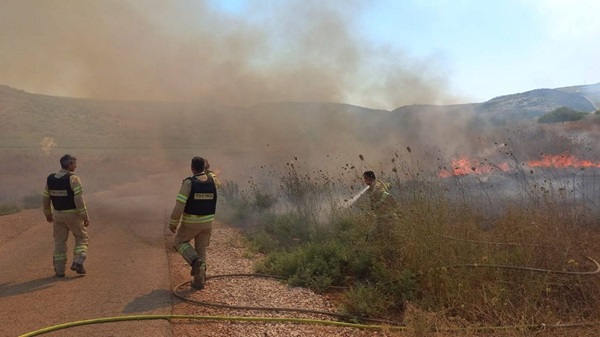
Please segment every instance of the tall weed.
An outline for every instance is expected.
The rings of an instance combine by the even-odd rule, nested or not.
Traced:
[[[257,267],[257,271],[285,276],[290,284],[309,287],[320,292],[339,286],[347,287],[343,300],[343,311],[354,314],[385,317],[399,317],[409,305],[445,318],[478,324],[504,325],[592,320],[600,315],[600,281],[597,275],[587,275],[580,272],[595,270],[596,266],[587,256],[600,260],[599,236],[595,220],[600,213],[594,206],[600,199],[600,193],[594,192],[596,179],[583,176],[585,172],[574,175],[541,170],[528,172],[513,152],[507,151],[514,168],[509,172],[440,177],[437,170],[422,168],[410,156],[404,158],[396,153],[378,177],[393,183],[392,192],[398,201],[397,216],[389,233],[382,237],[365,239],[375,220],[365,195],[349,208],[341,208],[335,197],[342,190],[360,190],[360,173],[348,166],[351,178],[334,178],[302,173],[305,169],[296,163],[271,176],[281,188],[277,193],[264,193],[268,188],[255,185],[240,204],[257,215],[246,230],[255,248],[269,255]]]

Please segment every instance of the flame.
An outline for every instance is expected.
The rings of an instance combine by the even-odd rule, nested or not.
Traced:
[[[541,160],[531,161],[528,162],[528,166],[533,167],[547,167],[564,168],[569,167],[584,168],[593,167],[600,168],[600,163],[587,160],[583,160],[579,159],[572,155],[568,154],[564,154],[562,155],[543,155]]]
[[[490,174],[496,171],[508,172],[512,170],[509,164],[504,162],[497,165],[471,158],[464,157],[451,161],[451,169],[445,167],[440,169],[439,176],[445,178],[452,176],[462,176],[472,174],[476,175],[483,174]],[[588,160],[579,159],[572,155],[568,154],[560,155],[542,155],[542,159],[529,161],[527,163],[528,167],[566,168],[570,167],[577,168],[600,168],[600,162],[595,162]]]
[[[461,158],[456,160],[451,160],[451,169],[445,168],[441,169],[439,174],[441,177],[460,176],[471,174],[479,175],[480,174],[490,174],[497,170],[504,171],[509,171],[510,167],[507,163],[503,163],[496,165],[489,163],[479,161],[479,160],[466,157]]]

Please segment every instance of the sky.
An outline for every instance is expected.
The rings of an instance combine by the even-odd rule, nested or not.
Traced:
[[[0,8],[0,84],[35,93],[88,98],[156,101],[186,101],[238,106],[249,106],[266,102],[293,101],[337,102],[388,110],[411,104],[448,104],[483,102],[498,96],[538,89],[600,83],[600,44],[600,22],[594,14],[600,13],[600,2],[593,0],[387,0],[305,1],[248,0],[1,0]]]

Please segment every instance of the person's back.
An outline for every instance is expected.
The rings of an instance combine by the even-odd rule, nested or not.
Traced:
[[[87,257],[88,241],[87,227],[90,223],[83,195],[83,189],[79,177],[73,173],[77,166],[75,157],[67,154],[60,158],[61,171],[49,175],[46,179],[46,185],[43,191],[42,208],[47,221],[53,224],[55,246],[53,258],[54,269],[57,277],[65,277],[65,273],[67,258],[67,242],[70,231],[75,236],[74,259],[70,269],[75,271],[79,274],[87,274],[83,264]]]
[[[191,267],[191,274],[193,278],[192,286],[198,289],[204,288],[206,273],[206,251],[209,244],[216,209],[217,197],[217,188],[214,178],[206,173],[205,159],[200,157],[193,157],[191,167],[193,176],[187,178],[183,181],[173,210],[169,222],[169,228],[171,232],[176,233],[173,244],[175,248]],[[193,238],[194,246],[189,243]]]

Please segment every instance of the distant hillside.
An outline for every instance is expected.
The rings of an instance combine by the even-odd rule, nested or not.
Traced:
[[[474,124],[481,125],[499,125],[526,120],[533,120],[557,108],[566,107],[576,111],[587,112],[593,112],[600,108],[600,82],[599,84],[552,89],[538,89],[525,92],[497,97],[482,103],[463,104],[442,106],[422,105],[404,106],[394,110],[397,120],[413,119],[409,117],[421,114],[448,114],[456,116],[456,114],[472,114]]]
[[[596,109],[600,109],[600,83],[596,83],[598,84],[576,86],[557,88],[559,90],[570,93],[574,94],[579,95],[586,98],[594,105]]]
[[[557,89],[538,89],[527,92],[497,97],[486,102],[475,105],[475,110],[479,117],[486,118],[496,124],[501,124],[512,121],[536,118],[557,108],[562,107],[567,107],[575,111],[588,112],[592,112],[596,110],[594,104],[587,98],[580,94]]]
[[[217,146],[222,151],[237,151],[250,148],[259,148],[271,151],[289,151],[306,147],[334,148],[339,144],[346,144],[351,140],[358,142],[376,141],[371,137],[378,134],[375,130],[391,112],[334,103],[299,103],[289,102],[262,104],[246,108],[215,106],[206,106],[196,103],[116,101],[68,98],[33,94],[5,86],[0,86],[0,111],[3,121],[0,125],[0,148],[37,148],[44,137],[51,137],[61,147],[73,147],[91,149],[118,149],[127,150],[160,148],[164,149],[175,148],[205,149]]]
[[[292,102],[269,103],[248,107],[207,106],[196,103],[117,101],[70,98],[35,94],[0,85],[0,114],[2,118],[0,125],[0,148],[38,147],[43,137],[51,137],[62,147],[122,149],[154,148],[209,148],[215,144],[228,151],[237,151],[242,147],[267,147],[274,152],[305,147],[335,150],[344,145],[377,144],[400,135],[415,140],[450,127],[463,128],[473,126],[502,125],[517,121],[534,121],[538,117],[556,108],[564,106],[577,111],[594,112],[600,100],[600,84],[553,89],[538,89],[527,92],[497,97],[487,102],[441,106],[425,105],[402,106],[392,111],[378,110],[338,103]]]

